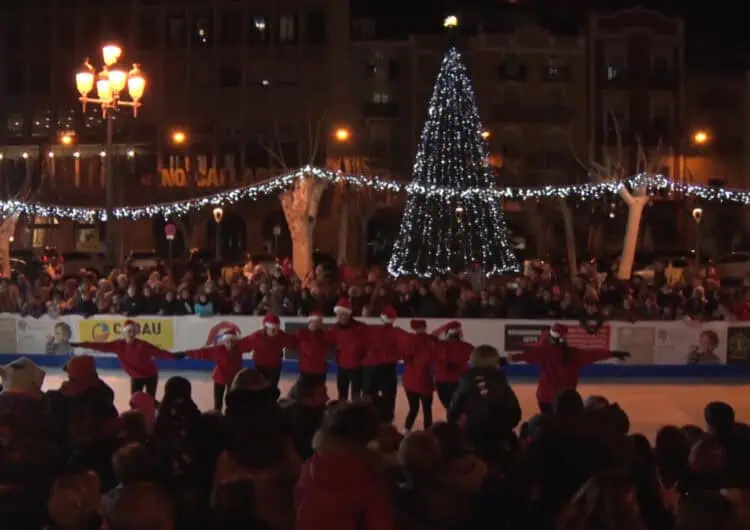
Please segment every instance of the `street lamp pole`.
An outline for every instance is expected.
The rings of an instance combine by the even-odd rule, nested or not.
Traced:
[[[696,224],[696,254],[697,268],[699,276],[701,275],[701,269],[702,265],[701,260],[702,256],[701,255],[701,237],[702,233],[701,228],[701,224],[703,215],[703,211],[701,207],[697,207],[693,209],[692,214],[694,220]]]
[[[111,112],[106,114],[105,171],[105,205],[107,216],[107,221],[105,237],[105,248],[107,258],[113,266],[115,262],[115,239],[113,218],[114,202],[113,153],[113,117]]]
[[[102,47],[102,55],[104,66],[98,74],[87,58],[82,68],[75,75],[76,87],[80,95],[79,99],[85,112],[87,104],[99,105],[106,123],[105,159],[105,205],[107,226],[105,241],[107,256],[110,266],[115,264],[114,216],[113,133],[113,112],[123,106],[132,108],[135,118],[141,105],[140,101],[144,93],[146,81],[137,64],[129,71],[119,68],[117,62],[122,54],[122,49],[114,44],[108,44]],[[121,99],[126,90],[132,100],[128,101]],[[97,97],[88,96],[95,88]]]

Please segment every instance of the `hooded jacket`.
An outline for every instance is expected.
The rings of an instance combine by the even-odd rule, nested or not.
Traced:
[[[479,429],[490,425],[500,431],[510,431],[516,427],[521,419],[521,410],[517,397],[508,383],[504,373],[499,368],[485,367],[473,367],[463,374],[459,381],[459,385],[453,396],[448,412],[448,421],[455,422],[465,415],[468,430]]]

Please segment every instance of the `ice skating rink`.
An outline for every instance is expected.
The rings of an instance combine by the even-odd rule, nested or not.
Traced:
[[[603,395],[620,405],[630,417],[632,432],[640,432],[653,439],[656,432],[662,425],[669,424],[680,425],[693,424],[703,427],[703,407],[711,400],[722,400],[734,406],[739,421],[750,422],[750,385],[733,383],[672,381],[665,382],[655,381],[630,381],[615,380],[580,384],[579,391],[583,397],[594,394]],[[180,375],[191,380],[193,387],[193,397],[202,411],[212,408],[212,384],[209,372],[181,372],[161,372],[158,397],[162,392],[164,382],[173,375]],[[121,411],[128,409],[129,381],[122,372],[101,370],[99,375],[115,390],[117,407]],[[534,380],[510,380],[522,406],[525,420],[537,412]],[[65,378],[65,374],[59,369],[47,368],[44,390],[57,389]],[[397,426],[402,427],[407,409],[405,395],[400,387],[396,416]],[[283,396],[290,389],[297,375],[291,374],[282,378],[281,389]],[[445,412],[435,396],[433,411],[435,420],[445,419]],[[334,375],[328,375],[328,391],[332,399],[336,397]],[[415,427],[420,429],[421,425],[419,418]]]

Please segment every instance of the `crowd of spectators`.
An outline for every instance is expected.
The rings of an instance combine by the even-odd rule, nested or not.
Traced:
[[[750,298],[746,288],[722,286],[711,268],[701,275],[685,272],[677,282],[670,283],[664,269],[657,263],[649,280],[635,275],[630,281],[618,280],[612,272],[598,273],[596,263],[585,263],[574,278],[559,273],[547,263],[532,264],[522,276],[485,279],[479,270],[429,281],[386,278],[380,270],[357,271],[345,265],[333,271],[320,266],[304,282],[295,276],[287,260],[275,267],[259,266],[216,271],[212,274],[189,272],[176,277],[164,264],[148,271],[134,271],[126,267],[113,271],[104,279],[85,273],[72,277],[54,277],[45,273],[32,280],[20,275],[11,280],[0,280],[0,312],[19,313],[33,317],[62,314],[178,315],[212,316],[218,314],[304,316],[316,309],[330,315],[337,300],[344,295],[351,299],[355,316],[377,316],[384,305],[393,306],[401,317],[515,318],[520,319],[569,319],[590,322],[609,320],[750,320]]]
[[[583,400],[575,390],[563,391],[551,412],[537,415],[515,429],[492,429],[493,415],[482,429],[464,428],[460,422],[442,423],[402,436],[379,401],[329,402],[323,383],[297,384],[285,400],[254,369],[240,372],[228,392],[225,413],[201,413],[193,401],[190,381],[178,376],[167,380],[160,404],[145,394],[133,394],[130,410],[119,412],[113,406],[113,391],[98,377],[92,356],[74,356],[67,368],[67,379],[59,389],[41,393],[43,374],[32,362],[22,358],[3,370],[4,388],[0,395],[0,521],[7,530],[98,530],[470,530],[497,529],[555,530],[742,530],[750,528],[750,476],[747,425],[736,423],[732,407],[717,401],[705,407],[705,426],[662,426],[653,443],[641,434],[631,433],[627,412],[598,395]]]

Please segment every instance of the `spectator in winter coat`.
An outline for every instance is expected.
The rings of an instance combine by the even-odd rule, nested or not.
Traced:
[[[470,363],[471,367],[460,379],[458,388],[454,394],[448,412],[448,420],[455,423],[463,416],[466,422],[467,431],[471,440],[480,452],[483,445],[492,445],[504,438],[517,426],[521,418],[521,409],[517,398],[500,367],[500,354],[493,346],[482,345],[475,348],[471,355]]]
[[[387,483],[378,469],[378,458],[368,447],[378,436],[378,415],[369,403],[356,402],[338,404],[329,410],[315,442],[316,453],[303,465],[295,492],[296,530],[317,530],[323,528],[330,530],[394,530],[394,524]]]

